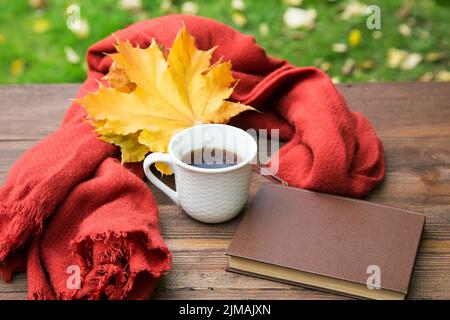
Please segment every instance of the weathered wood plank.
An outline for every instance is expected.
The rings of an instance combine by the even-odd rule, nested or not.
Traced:
[[[416,83],[374,84],[340,85],[339,89],[343,93],[353,110],[363,112],[373,123],[385,146],[387,169],[386,181],[366,199],[376,202],[425,212],[427,216],[424,238],[420,248],[408,298],[416,299],[427,298],[450,298],[450,180],[450,85],[443,83],[420,84]],[[174,254],[173,268],[160,284],[154,298],[175,299],[179,298],[194,299],[208,298],[295,299],[318,299],[341,298],[335,295],[230,273],[224,271],[227,263],[224,253],[241,218],[219,225],[206,225],[190,219],[163,194],[151,187],[159,204],[161,227],[164,237]],[[39,140],[58,127],[66,109],[80,85],[64,85],[0,86],[0,184],[4,182],[8,170],[16,159]],[[12,284],[0,283],[0,299],[22,299],[26,297],[26,276],[22,274],[17,276]],[[265,179],[254,174],[251,193],[255,193]]]
[[[368,83],[366,84],[347,84],[338,85],[338,89],[342,92],[345,97],[348,104],[353,111],[359,111],[364,113],[370,120],[380,134],[385,130],[398,127],[409,128],[416,132],[414,128],[441,126],[448,128],[450,117],[450,103],[449,99],[450,83]]]
[[[155,298],[167,298],[171,299],[186,298],[193,298],[198,299],[207,297],[212,298],[258,298],[262,299],[277,298],[290,299],[317,298],[326,299],[339,297],[331,294],[252,277],[239,275],[225,271],[227,264],[227,257],[223,254],[229,244],[230,239],[168,239],[167,243],[174,255],[173,265],[167,276],[163,278],[156,293]],[[414,273],[408,298],[417,299],[428,298],[443,299],[448,297],[448,288],[450,284],[450,255],[449,251],[450,241],[432,241],[424,240],[421,246]],[[0,283],[0,292],[6,296],[20,296],[25,297],[27,288],[25,275],[21,274],[14,279],[14,286]]]
[[[352,110],[363,112],[371,121],[377,129],[384,129],[378,132],[382,137],[384,131],[389,132],[390,128],[403,127],[413,135],[422,130],[434,130],[438,134],[442,133],[442,128],[448,132],[448,124],[450,117],[450,103],[448,97],[450,84],[446,83],[384,83],[380,84],[368,83],[369,84],[338,85],[339,89],[343,94]],[[2,113],[0,120],[0,140],[31,140],[40,139],[52,132],[60,123],[66,110],[79,88],[80,84],[69,84],[49,85],[44,84],[40,85],[18,85],[0,86],[0,109]]]
[[[80,84],[43,85],[22,85],[0,86],[0,109],[1,113],[0,122],[0,140],[34,140],[43,138],[55,130],[62,120],[67,109],[79,88]]]
[[[169,290],[176,298],[186,296],[186,291],[191,293],[193,297],[202,297],[196,291],[214,291],[214,297],[211,292],[209,298],[216,298],[215,293],[228,294],[228,298],[246,298],[247,290],[276,290],[280,296],[274,296],[270,298],[286,298],[285,290],[292,290],[289,294],[292,298],[311,298],[311,295],[319,295],[326,299],[330,294],[324,293],[318,293],[311,290],[251,277],[245,277],[224,271],[227,265],[227,259],[223,253],[229,245],[229,240],[191,239],[171,239],[166,241],[174,254],[173,267],[164,281],[164,285],[159,287],[158,293],[165,293]],[[448,295],[448,289],[450,285],[450,255],[449,251],[450,241],[428,241],[424,240],[421,247],[421,253],[418,257],[415,270],[411,284],[411,290],[408,297],[414,299],[425,298],[445,299]]]

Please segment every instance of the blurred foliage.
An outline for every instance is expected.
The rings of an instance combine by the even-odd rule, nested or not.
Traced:
[[[231,7],[231,0],[195,0],[186,5],[184,1],[153,0],[131,1],[107,0],[18,0],[12,1],[0,0],[0,83],[26,83],[81,82],[85,78],[86,68],[84,57],[86,50],[91,44],[132,23],[141,20],[183,10],[198,10],[197,14],[218,20],[236,28],[244,33],[254,35],[258,43],[264,47],[270,55],[287,59],[299,67],[312,65],[323,68],[334,80],[345,82],[431,80],[444,80],[448,78],[450,47],[450,30],[448,23],[450,16],[449,0],[406,1],[402,0],[358,1],[367,4],[377,4],[381,9],[381,32],[369,30],[366,26],[367,16],[362,15],[342,20],[341,15],[349,1],[244,0],[245,9],[237,11]],[[287,27],[282,18],[289,5],[306,9],[313,8],[317,14],[312,28],[294,30]],[[71,4],[77,4],[81,9],[81,18],[88,23],[89,29],[78,35],[67,28],[66,21],[68,17],[66,10]],[[388,51],[392,48],[415,53],[412,68],[394,68],[388,66]]]

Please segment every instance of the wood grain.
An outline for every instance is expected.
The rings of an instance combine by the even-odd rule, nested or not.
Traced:
[[[412,280],[408,299],[450,299],[450,83],[399,83],[340,85],[339,89],[347,100],[352,110],[363,112],[372,122],[384,144],[387,167],[385,182],[370,194],[366,200],[424,212],[428,217]],[[206,225],[193,220],[172,204],[166,196],[151,186],[152,191],[159,204],[162,233],[174,255],[173,269],[162,279],[154,298],[162,299],[346,299],[341,296],[226,272],[227,259],[224,253],[232,237],[241,217],[220,225]],[[4,182],[10,167],[25,151],[58,127],[70,102],[79,88],[78,84],[55,85],[0,86],[0,183]],[[0,299],[22,299],[26,297],[26,274],[16,275],[12,284],[0,283]],[[255,193],[266,180],[255,174],[252,181],[251,194]]]

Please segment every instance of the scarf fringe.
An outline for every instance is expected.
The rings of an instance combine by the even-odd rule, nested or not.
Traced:
[[[24,202],[16,202],[9,205],[1,205],[0,210],[0,263],[4,262],[11,252],[21,248],[25,245],[27,240],[33,235],[42,231],[43,229],[43,211],[37,209],[44,206],[37,206],[32,203],[23,201]]]
[[[71,242],[73,253],[81,263],[84,276],[83,284],[80,289],[70,292],[62,292],[58,294],[58,298],[65,299],[100,299],[106,296],[108,299],[115,300],[125,299],[130,291],[132,290],[135,279],[140,272],[145,272],[154,277],[158,278],[170,268],[170,264],[165,264],[158,270],[141,270],[138,272],[130,272],[129,265],[130,253],[133,247],[133,245],[128,238],[130,235],[125,232],[106,231],[106,232],[93,235],[81,235]],[[100,242],[108,245],[108,248],[102,253],[101,257],[93,257],[85,251],[91,251],[92,247],[95,242]],[[154,248],[148,248],[152,250],[158,250],[171,257],[170,251],[165,247],[158,246]],[[112,285],[110,280],[115,277],[116,286]],[[89,260],[96,259],[98,264],[94,265],[94,261],[86,261],[86,257]]]
[[[29,292],[27,298],[27,300],[54,300],[55,298],[54,294],[52,292],[44,291],[38,291],[36,292]]]

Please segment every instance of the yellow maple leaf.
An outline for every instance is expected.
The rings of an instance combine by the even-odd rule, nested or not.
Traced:
[[[140,162],[148,152],[167,152],[169,140],[178,131],[197,124],[206,123],[227,123],[230,118],[246,110],[256,110],[249,106],[227,100],[232,94],[236,82],[231,73],[231,63],[219,61],[211,66],[211,58],[215,48],[205,51],[196,48],[194,39],[183,26],[179,32],[166,59],[155,39],[148,48],[133,47],[129,42],[118,42],[116,46],[117,53],[111,55],[113,63],[109,73],[106,77],[111,87],[100,86],[99,90],[88,94],[77,101],[86,109],[89,119],[102,139],[121,147],[122,162]],[[164,173],[169,174],[171,169],[161,164],[157,164],[157,168]]]

